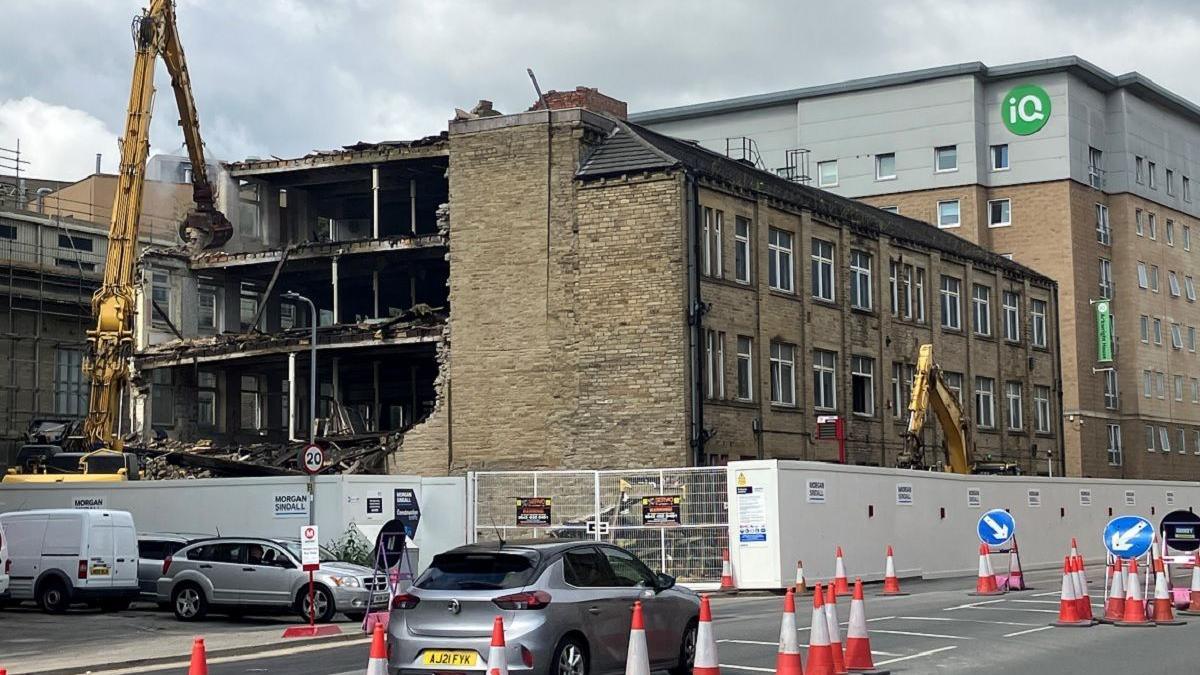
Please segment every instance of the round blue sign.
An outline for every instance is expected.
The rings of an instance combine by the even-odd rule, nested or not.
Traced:
[[[1125,559],[1134,559],[1144,554],[1151,548],[1154,529],[1152,524],[1144,518],[1137,516],[1119,516],[1109,522],[1105,529],[1103,537],[1105,548],[1115,556]]]
[[[991,546],[998,546],[1003,544],[1015,535],[1015,521],[1012,515],[1002,509],[993,509],[983,514],[977,524],[977,532],[981,542]]]

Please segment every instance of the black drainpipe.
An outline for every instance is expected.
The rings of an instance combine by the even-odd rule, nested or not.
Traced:
[[[698,262],[701,254],[701,242],[700,229],[702,218],[698,196],[698,186],[694,177],[685,172],[687,233],[691,240],[688,252],[688,319],[690,327],[689,346],[691,361],[691,447],[693,451],[693,465],[700,466],[706,464],[705,443],[708,437],[704,426],[703,403],[704,360],[703,355],[703,316],[707,310],[702,300],[700,290],[700,270]]]

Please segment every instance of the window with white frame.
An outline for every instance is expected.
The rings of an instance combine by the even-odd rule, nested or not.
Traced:
[[[1150,321],[1148,315],[1140,315],[1140,335],[1142,343],[1149,343],[1149,329]]]
[[[899,207],[892,205],[890,206],[879,206],[879,210],[895,214],[899,214]]]
[[[794,287],[793,258],[793,236],[790,232],[770,227],[768,236],[769,258],[769,285],[772,289],[792,294]]]
[[[829,160],[818,162],[817,166],[818,170],[818,187],[832,187],[838,185],[838,165],[837,160]]]
[[[876,155],[875,163],[876,169],[876,180],[888,180],[896,178],[896,159],[894,153],[884,153]]]
[[[1173,297],[1179,297],[1181,294],[1180,286],[1178,277],[1175,271],[1169,270],[1168,275],[1170,295]]]
[[[1185,429],[1181,428],[1179,430],[1179,444],[1178,451],[1181,455],[1186,453],[1186,439],[1187,433]]]
[[[1182,243],[1184,251],[1190,251],[1191,245],[1190,226],[1186,225],[1182,225]]]
[[[866,252],[852,249],[850,253],[850,298],[851,306],[858,309],[870,310],[873,306],[872,297],[872,255]]]
[[[295,304],[287,302],[281,302],[279,306],[280,314],[280,328],[284,330],[292,329],[297,326],[297,308]]]
[[[1183,199],[1187,202],[1191,202],[1191,184],[1190,180],[1188,176],[1182,176]]]
[[[1152,189],[1157,189],[1157,176],[1156,163],[1152,161],[1147,161],[1147,168],[1148,186]]]
[[[218,289],[207,286],[199,286],[197,293],[197,326],[200,331],[209,332],[219,330],[219,322],[220,314],[218,310]]]
[[[707,333],[706,346],[706,367],[705,371],[706,389],[706,398],[718,400],[724,399],[724,355],[723,350],[725,333],[709,329]]]
[[[151,425],[158,427],[173,427],[175,423],[174,397],[175,383],[172,368],[158,368],[151,371],[150,383],[151,387]]]
[[[1150,290],[1155,293],[1159,292],[1159,267],[1156,265],[1150,265],[1149,281],[1150,283]]]
[[[1146,369],[1148,370],[1143,370],[1143,397],[1149,399],[1153,397],[1153,371]]]
[[[743,401],[750,401],[754,400],[753,391],[753,341],[751,337],[745,336],[737,336],[737,399]]]
[[[1043,348],[1047,346],[1047,302],[1043,300],[1031,299],[1030,308],[1032,339],[1032,343],[1034,347],[1041,347]]]
[[[1121,430],[1119,424],[1107,424],[1107,433],[1108,443],[1107,448],[1108,464],[1114,466],[1121,466],[1123,462],[1121,439]]]
[[[1193,453],[1195,455],[1200,455],[1200,430],[1193,430],[1193,447],[1196,448]]]
[[[1157,345],[1162,345],[1162,326],[1161,319],[1155,317],[1152,321],[1154,343]]]
[[[907,412],[907,407],[911,398],[912,382],[915,376],[915,365],[895,362],[892,365],[892,408],[893,416],[897,419],[903,418]]]
[[[1174,196],[1175,192],[1174,181],[1174,171],[1170,169],[1166,169],[1165,173],[1166,179],[1166,191],[1169,196]]]
[[[1142,209],[1135,209],[1135,232],[1138,237],[1144,236],[1143,215]]]
[[[957,401],[961,406],[963,403],[963,396],[962,392],[963,386],[963,374],[949,371],[944,371],[943,373],[947,388],[951,390],[955,395]]]
[[[952,228],[960,226],[960,201],[956,199],[952,200],[937,201],[938,221],[939,228]]]
[[[991,291],[990,287],[978,284],[973,285],[972,299],[973,321],[974,332],[979,335],[984,336],[991,336],[990,316],[990,303]]]
[[[722,234],[723,226],[723,212],[705,206],[704,211],[702,256],[701,267],[704,275],[712,277],[719,278],[723,276],[723,240]]]
[[[264,418],[263,399],[258,376],[241,375],[239,380],[240,426],[242,430],[258,431],[264,429]]]
[[[874,398],[874,359],[865,356],[851,355],[852,412],[858,415],[873,416],[875,403]]]
[[[1102,151],[1093,147],[1089,147],[1088,175],[1089,185],[1096,189],[1100,189],[1103,184],[1103,166]]]
[[[1150,425],[1145,425],[1145,430],[1146,448],[1148,452],[1156,452],[1156,431],[1154,426]]]
[[[1097,241],[1104,245],[1111,245],[1111,231],[1109,221],[1109,214],[1107,206],[1100,204],[1095,204],[1096,218],[1096,223]]]
[[[1108,369],[1103,371],[1104,375],[1104,387],[1103,394],[1104,404],[1106,409],[1117,409],[1119,405],[1118,377],[1115,369]]]
[[[1166,383],[1165,373],[1161,371],[1156,371],[1155,374],[1156,391],[1158,399],[1166,399],[1166,388],[1165,381]]]
[[[1003,336],[1005,340],[1016,342],[1020,341],[1020,318],[1019,314],[1020,296],[1018,293],[1010,291],[1004,291],[1002,295],[1002,304],[1004,321],[1003,324]]]
[[[735,218],[735,235],[734,239],[735,255],[735,282],[746,284],[751,283],[751,247],[750,220],[739,216]]]
[[[1194,377],[1190,379],[1191,389],[1191,400],[1193,404],[1200,403],[1200,379]]]
[[[1165,426],[1158,426],[1159,436],[1159,441],[1160,445],[1159,449],[1163,452],[1170,452],[1171,450],[1170,440],[1168,428]]]
[[[1038,433],[1050,433],[1051,429],[1051,417],[1050,388],[1047,386],[1034,386],[1033,389],[1035,420],[1035,431]]]
[[[1010,381],[1006,383],[1007,421],[1008,429],[1016,431],[1023,429],[1023,418],[1022,385],[1020,381]]]
[[[1147,213],[1147,228],[1149,237],[1152,241],[1157,239],[1157,217],[1155,213]]]
[[[834,243],[814,238],[811,241],[811,289],[813,297],[831,302],[835,300],[834,248]]]
[[[772,341],[770,346],[771,374],[771,402],[775,405],[792,406],[796,405],[795,390],[794,345]]]
[[[982,429],[990,429],[995,427],[994,410],[994,379],[986,377],[976,376],[975,381],[975,402],[977,426]]]
[[[1196,351],[1196,326],[1187,326],[1187,341],[1188,349],[1191,353]]]
[[[1175,375],[1173,378],[1173,386],[1174,400],[1179,402],[1183,401],[1184,396],[1185,382],[1184,377],[1180,375]]]
[[[942,275],[940,292],[941,304],[941,323],[942,327],[954,330],[961,330],[960,280],[946,275]]]
[[[56,346],[55,351],[54,392],[54,410],[55,414],[79,417],[88,414],[88,403],[89,385],[85,383],[82,369],[83,357],[83,350]]]
[[[151,271],[151,292],[152,304],[157,307],[151,307],[152,325],[156,327],[167,327],[169,317],[173,317],[173,309],[171,305],[171,296],[170,277],[169,272]]]
[[[197,373],[197,423],[199,427],[209,429],[216,428],[217,394],[217,387],[216,376],[213,372],[201,371]]]
[[[1009,149],[1007,144],[990,145],[991,169],[994,171],[1009,170]]]
[[[1111,299],[1113,293],[1112,264],[1110,260],[1105,258],[1099,258],[1099,287],[1100,297],[1104,299]]]
[[[957,158],[957,147],[954,145],[935,147],[935,172],[941,172],[954,171],[958,169]]]
[[[925,318],[924,280],[926,271],[922,268],[892,260],[889,266],[889,281],[891,293],[891,309],[894,316],[908,320],[915,320],[923,323]]]
[[[1140,156],[1135,156],[1135,179],[1137,183],[1144,183],[1145,178],[1144,177],[1145,173],[1144,158]]]
[[[837,357],[836,353],[822,350],[814,350],[813,357],[814,407],[823,410],[831,410],[836,409],[836,365]]]
[[[1143,289],[1147,289],[1149,285],[1148,276],[1148,268],[1145,262],[1138,261],[1137,266],[1138,286]]]
[[[1174,239],[1175,241],[1174,233],[1175,231],[1173,219],[1167,218],[1165,224],[1165,241],[1168,246],[1174,246]]]
[[[1004,199],[988,200],[988,211],[989,227],[1003,227],[1011,225],[1011,200],[1007,198]]]

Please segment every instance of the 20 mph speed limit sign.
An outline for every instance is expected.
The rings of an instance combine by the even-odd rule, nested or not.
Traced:
[[[312,444],[303,448],[302,453],[302,463],[304,470],[311,474],[315,474],[319,472],[324,464],[324,456],[323,451],[318,445]]]

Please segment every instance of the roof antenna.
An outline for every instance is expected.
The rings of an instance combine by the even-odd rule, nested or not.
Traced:
[[[502,535],[498,527],[495,522],[494,513],[490,513],[489,516],[495,535],[499,542],[501,549],[506,544],[505,540]]]

